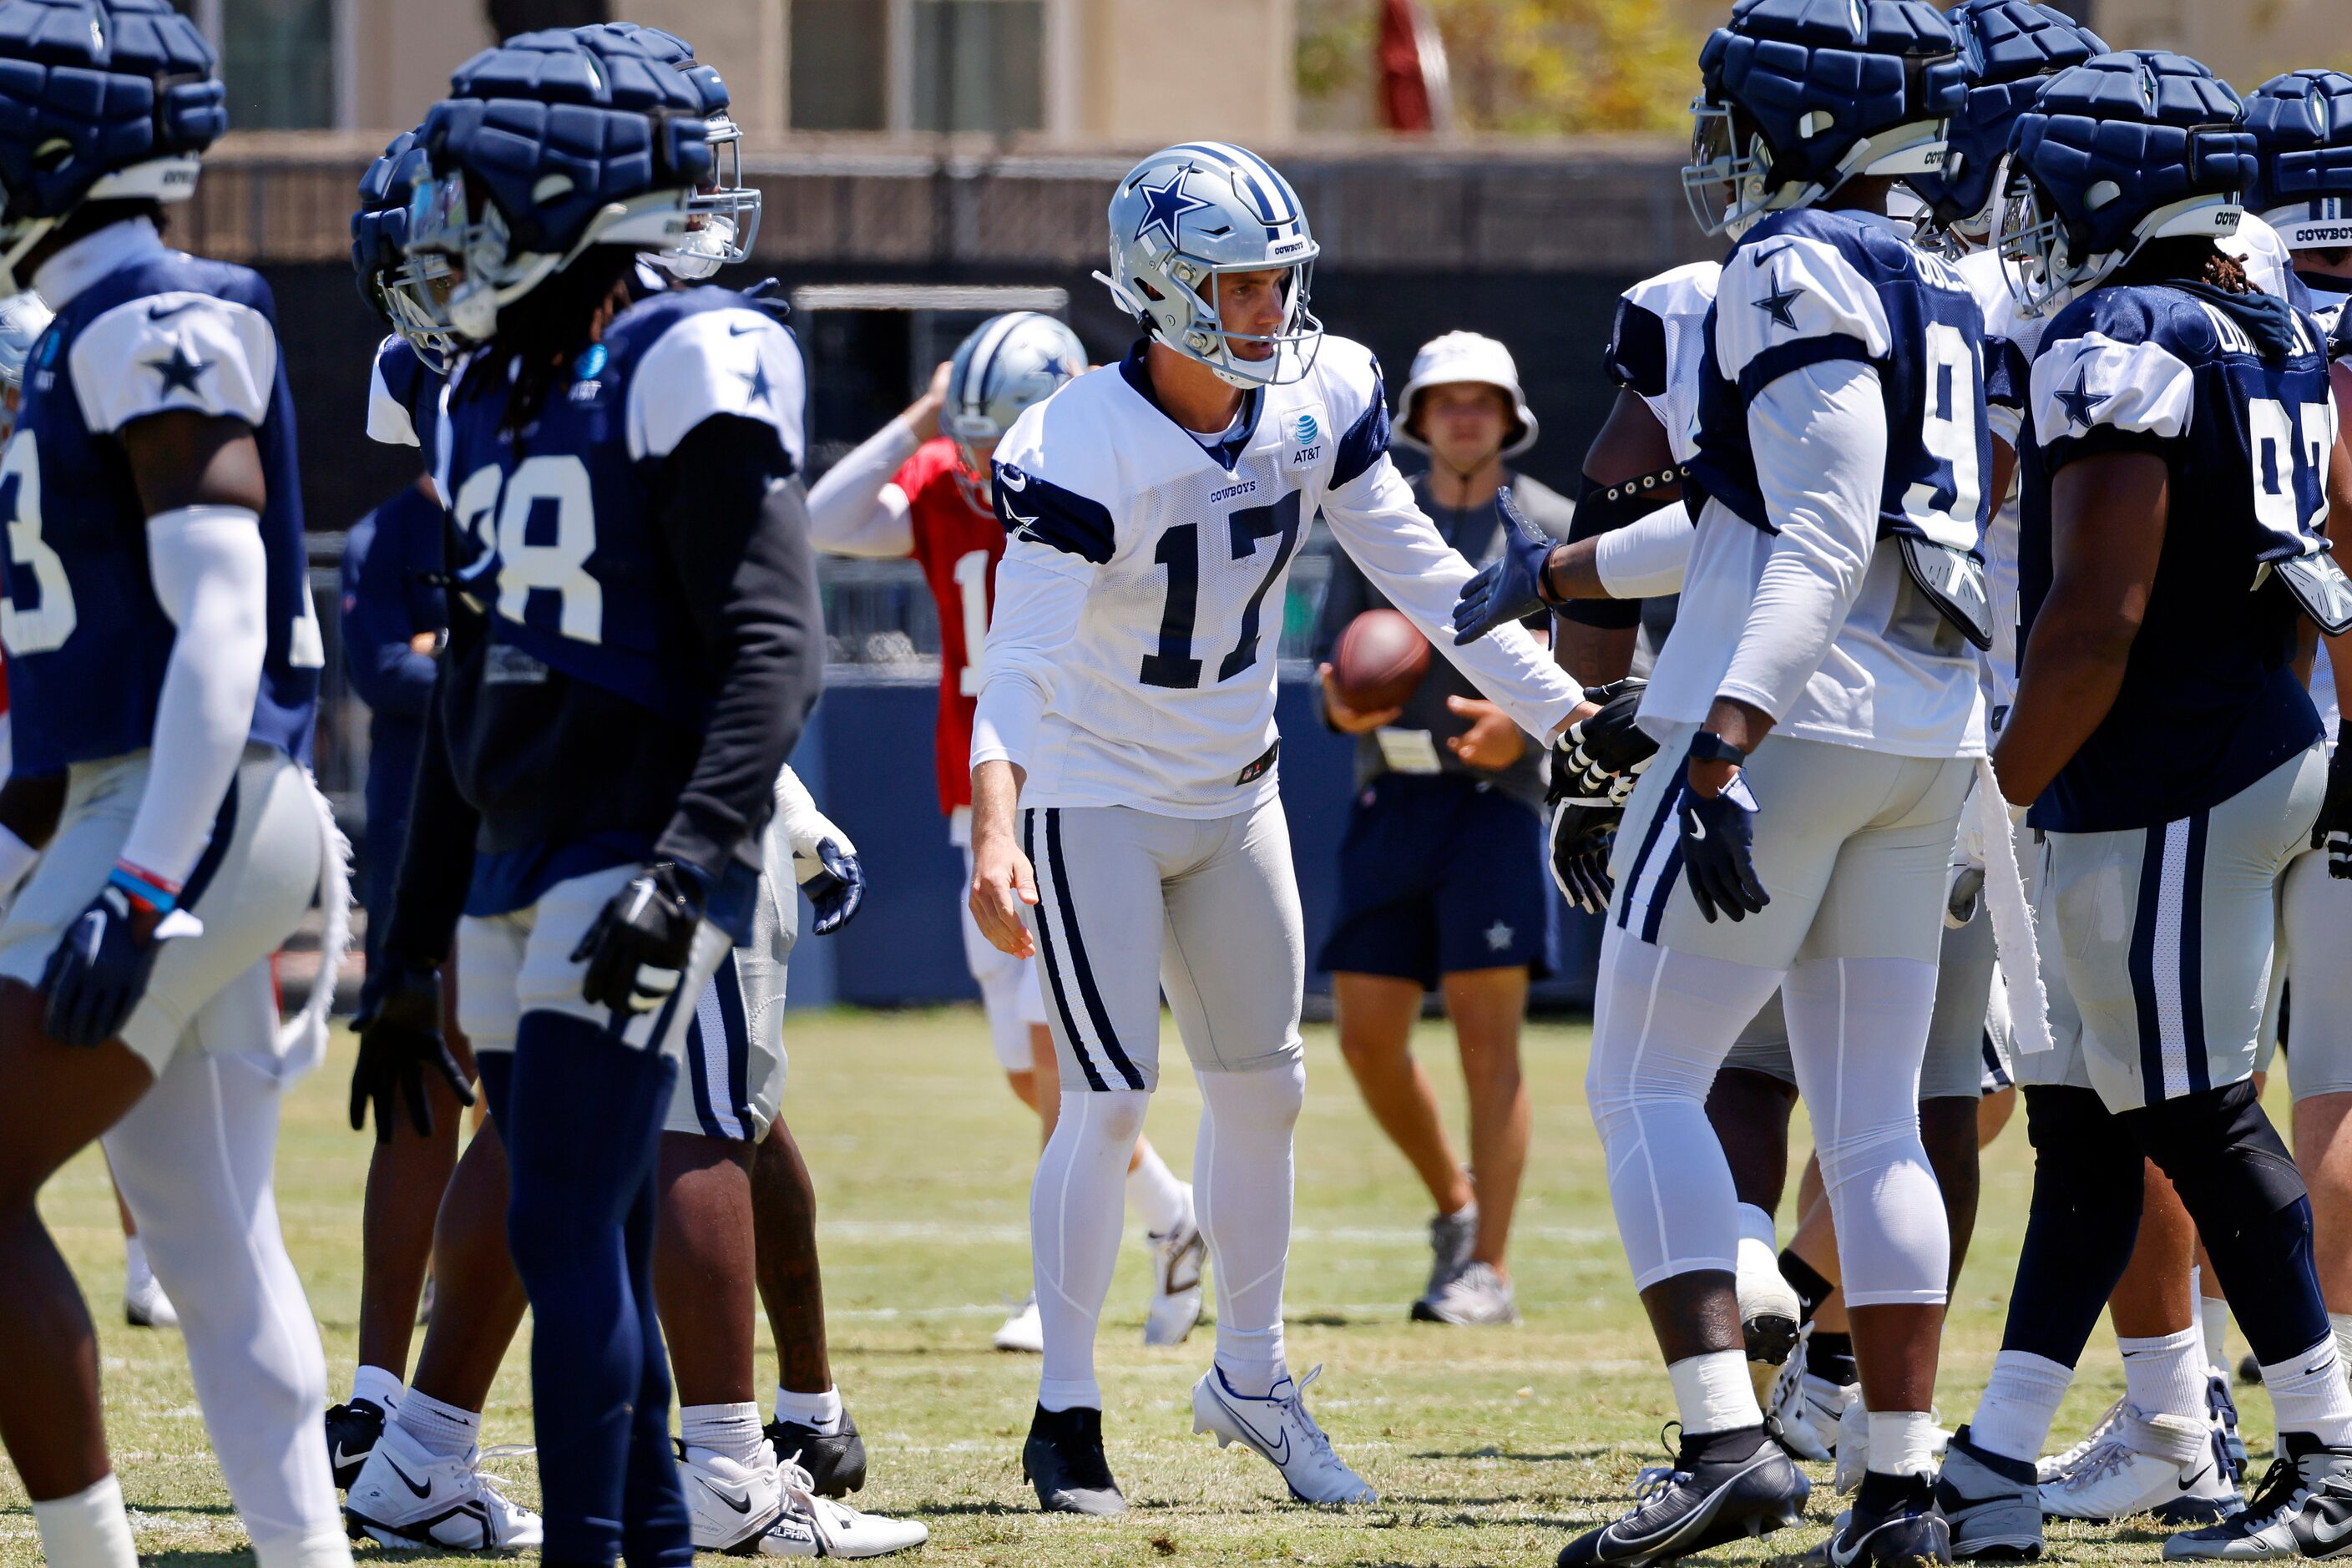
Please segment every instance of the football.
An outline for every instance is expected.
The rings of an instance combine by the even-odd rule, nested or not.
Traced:
[[[1360,711],[1375,711],[1401,706],[1414,693],[1426,675],[1432,657],[1432,647],[1407,617],[1394,609],[1373,609],[1358,616],[1344,630],[1333,658],[1332,686],[1342,703]]]

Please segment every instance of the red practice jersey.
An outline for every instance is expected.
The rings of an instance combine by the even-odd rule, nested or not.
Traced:
[[[993,600],[993,573],[1007,546],[1004,527],[992,513],[975,505],[957,480],[958,457],[954,440],[941,436],[923,444],[892,479],[909,500],[914,554],[934,595],[941,636],[941,677],[935,735],[935,764],[940,807],[945,814],[971,805],[969,755],[981,674],[981,658]]]

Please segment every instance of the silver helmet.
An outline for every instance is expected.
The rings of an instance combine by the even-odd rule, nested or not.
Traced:
[[[960,461],[957,477],[971,500],[983,510],[990,507],[989,465],[978,444],[1000,441],[1024,410],[1049,395],[1085,369],[1087,352],[1072,330],[1058,319],[1036,312],[1014,311],[990,318],[961,342],[953,356],[940,425],[955,443]]]
[[[1177,144],[1147,157],[1120,181],[1108,207],[1110,272],[1095,275],[1155,339],[1244,390],[1302,379],[1313,363],[1323,328],[1307,309],[1312,263],[1318,252],[1297,195],[1284,177],[1254,153],[1229,143],[1205,142]],[[1218,279],[1223,274],[1288,270],[1285,317],[1272,334],[1235,334],[1223,329],[1217,307]],[[1265,357],[1244,357],[1238,349],[1265,344]]]
[[[21,405],[26,370],[32,349],[51,322],[52,313],[37,294],[28,290],[0,300],[0,445],[5,445],[13,435]]]

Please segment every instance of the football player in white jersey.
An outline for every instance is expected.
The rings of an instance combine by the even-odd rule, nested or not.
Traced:
[[[1218,1297],[1215,1362],[1193,1389],[1194,1428],[1265,1455],[1301,1501],[1370,1502],[1373,1489],[1335,1456],[1285,1362],[1281,1298],[1291,1223],[1291,1133],[1305,1091],[1298,1022],[1305,956],[1298,900],[1276,774],[1276,653],[1287,569],[1318,508],[1350,556],[1433,640],[1472,568],[1442,541],[1391,462],[1381,374],[1368,350],[1324,332],[1306,307],[1316,244],[1289,184],[1255,155],[1223,143],[1192,142],[1153,153],[1119,182],[1109,206],[1110,289],[1144,333],[1124,363],[1082,375],[1021,416],[994,454],[994,505],[1009,531],[973,739],[973,917],[1000,950],[1042,957],[1065,1102],[1033,1187],[1031,1219],[1045,1364],[1024,1464],[1046,1510],[1108,1513],[1125,1506],[1104,1456],[1091,1346],[1119,1240],[1120,1176],[1159,1076],[1159,993],[1166,989],[1204,1100],[1192,1178]],[[1454,658],[1522,729],[1548,738],[1586,708],[1580,689],[1522,629],[1509,628]]]
[[[1740,1233],[1734,1184],[1702,1102],[1740,1026],[1781,989],[1796,1074],[1812,1110],[1871,1417],[1870,1472],[1828,1552],[1837,1563],[1946,1554],[1933,1497],[1931,1397],[1950,1251],[1943,1204],[1919,1139],[1916,1096],[1936,987],[1944,867],[1984,732],[1971,650],[1987,628],[1974,562],[1986,478],[1979,313],[1962,281],[1884,214],[1896,179],[1933,169],[1965,79],[1949,24],[1926,5],[1812,3],[1742,8],[1706,44],[1695,167],[1685,174],[1703,227],[1745,231],[1719,281],[1691,480],[1704,498],[1681,577],[1683,611],[1644,693],[1641,717],[1674,765],[1650,769],[1633,793],[1614,858],[1617,899],[1604,948],[1588,1096],[1607,1151],[1620,1229],[1668,1364],[1685,1434],[1670,1479],[1630,1514],[1570,1543],[1562,1563],[1650,1563],[1795,1521],[1807,1486],[1765,1427],[1746,1363],[1733,1285]],[[1531,556],[1456,615],[1472,634],[1533,587],[1548,600],[1603,591],[1588,554],[1565,585],[1551,569],[1579,557],[1575,547]],[[1857,95],[1845,84],[1885,72],[1909,84],[1901,94]]]

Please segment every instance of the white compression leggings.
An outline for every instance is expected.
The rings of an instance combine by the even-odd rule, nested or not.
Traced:
[[[320,1426],[326,1398],[326,1372],[318,1328],[281,1238],[271,1182],[281,1089],[267,1067],[252,1058],[205,1051],[185,1041],[150,1091],[103,1140],[114,1177],[136,1221],[154,1271],[178,1311],[194,1382],[219,1466],[262,1568],[318,1568],[351,1561]]]
[[[1713,1079],[1738,1031],[1780,984],[1800,1092],[1808,1108],[1836,1226],[1846,1300],[1853,1306],[1944,1301],[1950,1248],[1941,1195],[1919,1139],[1916,1100],[1937,975],[1935,963],[1906,959],[1825,959],[1800,962],[1786,975],[1612,935],[1604,954],[1586,1095],[1605,1150],[1614,1215],[1640,1289],[1681,1273],[1735,1270],[1738,1229],[1732,1176],[1704,1107]]]
[[[1217,1299],[1217,1364],[1238,1392],[1263,1395],[1283,1373],[1282,1294],[1292,1223],[1292,1132],[1305,1096],[1303,1062],[1261,1072],[1198,1072],[1203,1103],[1193,1170],[1196,1212],[1207,1245]],[[1039,1403],[1052,1410],[1102,1405],[1093,1355],[1097,1321],[1109,1289],[1121,1237],[1125,1173],[1150,1098],[1147,1091],[1097,1091],[1065,1090],[1056,1127],[1039,1161],[1031,1200],[1034,1279],[1045,1346]]]

